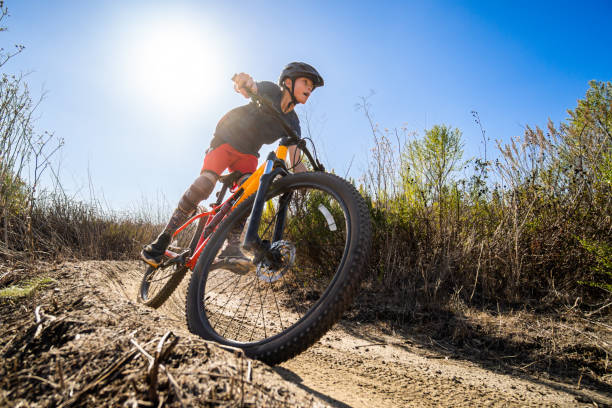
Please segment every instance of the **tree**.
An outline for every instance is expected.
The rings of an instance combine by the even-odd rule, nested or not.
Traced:
[[[453,181],[453,173],[462,167],[463,145],[461,140],[462,134],[460,130],[444,125],[436,125],[427,131],[422,139],[407,143],[402,155],[402,178],[405,184],[413,184],[404,186],[404,191],[414,191],[414,186],[419,190],[427,204],[443,202],[443,196]]]

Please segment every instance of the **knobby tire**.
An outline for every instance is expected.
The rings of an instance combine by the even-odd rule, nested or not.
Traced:
[[[301,241],[286,245],[288,254],[293,244],[295,257],[301,263],[297,266],[288,262],[291,268],[265,268],[243,275],[238,275],[211,267],[231,230],[250,213],[254,199],[254,195],[243,202],[226,217],[213,234],[194,269],[189,283],[186,304],[186,316],[190,331],[208,340],[243,349],[248,356],[272,364],[278,364],[291,358],[308,348],[330,329],[352,302],[367,267],[371,236],[371,223],[368,208],[363,198],[351,184],[335,175],[319,172],[309,172],[290,175],[276,180],[270,188],[264,212],[274,213],[274,200],[281,201],[280,197],[290,196],[290,212],[295,209],[295,215],[288,215],[288,235],[302,236]],[[320,235],[301,233],[299,218],[304,217],[306,228],[325,227]],[[265,225],[264,215],[259,232],[266,234]],[[317,279],[330,281],[322,286]],[[277,313],[279,322],[270,320]],[[227,334],[230,326],[237,326]],[[328,209],[317,210],[322,205]],[[337,261],[333,254],[340,254]],[[308,210],[302,215],[300,209]]]

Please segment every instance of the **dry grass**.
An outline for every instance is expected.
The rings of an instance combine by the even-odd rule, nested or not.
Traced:
[[[407,311],[415,312],[427,305],[445,304],[455,295],[470,305],[513,304],[517,303],[567,305],[580,298],[579,307],[593,312],[609,302],[611,293],[612,179],[612,83],[593,83],[587,95],[570,114],[570,119],[556,127],[551,123],[547,130],[526,128],[525,134],[506,145],[498,143],[498,159],[493,163],[485,158],[471,159],[472,173],[467,177],[454,170],[452,164],[461,162],[452,138],[442,139],[436,127],[419,138],[405,129],[395,130],[382,129],[372,123],[366,100],[362,106],[370,122],[374,144],[370,165],[362,180],[361,190],[368,198],[374,223],[373,256],[367,287]]]
[[[247,407],[324,406],[302,391],[286,383],[265,364],[247,359],[240,350],[222,348],[211,342],[207,342],[182,330],[154,311],[120,296],[110,299],[101,293],[96,280],[89,282],[77,267],[65,264],[45,271],[55,279],[53,287],[27,298],[0,299],[0,315],[3,321],[0,331],[0,405],[5,406],[155,406],[184,407],[188,406]],[[112,268],[122,268],[117,262]]]

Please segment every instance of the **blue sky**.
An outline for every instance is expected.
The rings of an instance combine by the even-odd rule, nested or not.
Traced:
[[[236,72],[248,72],[258,80],[276,80],[283,65],[298,59],[318,67],[327,85],[314,93],[307,105],[298,107],[302,119],[307,111],[315,140],[327,167],[357,178],[365,168],[372,139],[366,118],[354,105],[374,91],[369,100],[375,121],[385,128],[403,127],[420,132],[438,123],[462,129],[467,159],[482,150],[480,131],[469,113],[476,109],[491,140],[488,151],[493,152],[495,138],[504,141],[521,134],[525,125],[545,125],[548,117],[557,123],[567,117],[566,110],[575,107],[576,100],[583,97],[590,79],[612,80],[612,2],[606,1],[563,2],[506,1],[396,1],[232,1],[77,1],[6,0],[11,16],[3,22],[10,30],[0,34],[0,45],[6,49],[19,42],[27,48],[2,68],[7,73],[29,72],[27,79],[34,93],[47,92],[38,112],[37,130],[49,130],[66,141],[61,154],[61,180],[70,194],[88,199],[90,182],[113,209],[136,207],[141,199],[156,200],[162,193],[173,205],[198,173],[218,119],[228,110],[247,101],[233,91],[229,78]],[[263,155],[273,148],[264,146]]]

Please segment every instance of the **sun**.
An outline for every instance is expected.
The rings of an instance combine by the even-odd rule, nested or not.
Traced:
[[[229,77],[224,66],[221,48],[214,41],[207,29],[186,16],[165,17],[158,19],[147,18],[145,23],[131,27],[123,39],[122,76],[127,93],[160,114],[171,117],[188,116],[202,109],[202,105],[212,103],[220,78]]]

